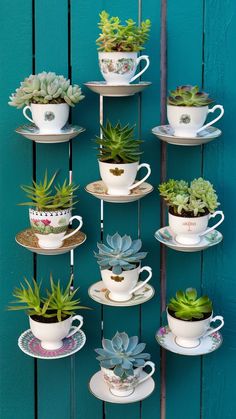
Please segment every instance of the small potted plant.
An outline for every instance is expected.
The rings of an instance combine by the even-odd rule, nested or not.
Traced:
[[[102,132],[101,138],[97,137],[96,142],[99,146],[98,149],[99,153],[98,157],[100,174],[103,181],[107,187],[107,193],[111,195],[121,196],[130,194],[132,190],[140,185],[149,177],[151,172],[150,165],[146,163],[139,164],[139,160],[142,153],[140,149],[141,140],[134,140],[134,126],[130,127],[128,124],[122,127],[120,123],[113,125],[107,120],[106,126],[101,126]],[[143,178],[143,179],[135,183],[137,172],[143,167],[147,168],[147,173]]]
[[[55,283],[51,275],[50,280],[51,289],[46,291],[46,295],[43,295],[41,288],[41,283],[39,284],[33,279],[31,284],[25,277],[25,285],[21,284],[21,288],[15,288],[13,295],[16,299],[8,309],[11,310],[26,310],[29,317],[30,328],[34,336],[41,341],[41,346],[47,350],[55,350],[60,348],[63,344],[62,339],[71,337],[73,335],[83,326],[83,317],[80,315],[74,315],[75,310],[87,308],[80,306],[80,299],[75,298],[78,288],[71,292],[72,276],[64,290],[59,281]],[[79,320],[79,325],[70,332],[72,324],[75,320]]]
[[[137,386],[151,377],[155,371],[155,364],[149,360],[151,356],[147,353],[142,353],[146,345],[145,343],[139,343],[137,336],[129,337],[125,332],[119,333],[118,331],[112,339],[113,340],[103,339],[102,343],[103,348],[96,349],[95,352],[99,355],[96,359],[100,362],[101,369],[105,383],[106,383],[112,394],[122,397],[131,395]],[[141,373],[146,366],[151,366],[151,372],[142,378]]]
[[[201,237],[214,229],[224,221],[224,215],[222,211],[215,211],[219,205],[218,198],[212,184],[208,181],[202,178],[198,178],[189,183],[182,180],[177,180],[171,179],[159,185],[159,190],[160,194],[164,199],[168,206],[169,210],[169,225],[174,234],[176,234],[175,240],[180,243],[186,245],[194,245],[200,242]],[[207,228],[209,219],[214,217],[219,214],[221,218],[214,226]]]
[[[107,245],[100,243],[97,244],[100,253],[95,253],[95,257],[97,258],[98,265],[100,266],[102,279],[106,287],[110,292],[110,298],[115,301],[126,301],[131,299],[133,293],[143,287],[152,278],[152,269],[147,266],[141,267],[141,261],[146,257],[147,253],[145,252],[140,252],[142,244],[141,239],[132,240],[130,236],[126,235],[122,237],[117,233],[112,236],[107,235]],[[148,274],[147,280],[138,285],[137,285],[140,273],[147,270]]]
[[[177,291],[176,297],[171,298],[169,303],[167,306],[167,314],[168,324],[171,331],[176,337],[176,343],[181,346],[189,348],[197,347],[199,344],[199,339],[204,338],[214,333],[224,326],[224,321],[222,316],[217,316],[213,317],[213,312],[212,303],[208,296],[202,296],[198,298],[196,289],[192,288],[189,288],[184,291]],[[222,323],[214,329],[210,328],[210,324],[218,320]]]
[[[24,116],[31,122],[32,122],[39,128],[41,133],[57,133],[64,127],[68,120],[69,116],[69,107],[72,107],[84,98],[80,88],[78,85],[71,85],[69,80],[65,78],[61,75],[57,75],[53,72],[43,72],[38,74],[27,77],[10,97],[9,105],[21,108],[24,106],[23,111]],[[32,118],[27,115],[27,110],[31,110]]]
[[[151,23],[148,19],[142,22],[140,26],[137,26],[135,22],[131,19],[126,20],[126,24],[122,25],[119,17],[110,17],[106,11],[102,11],[100,14],[100,21],[98,25],[101,32],[96,42],[98,46],[99,56],[99,64],[101,72],[107,84],[120,85],[128,84],[138,78],[145,72],[149,65],[149,59],[147,55],[144,55],[137,57],[138,52],[143,49],[143,46],[148,39]],[[138,65],[142,59],[146,61],[146,65],[139,73],[134,76]]]
[[[32,186],[22,185],[22,189],[30,200],[30,202],[21,203],[20,205],[30,206],[29,215],[31,227],[38,240],[38,245],[44,249],[55,249],[59,248],[63,245],[63,241],[77,233],[83,225],[82,217],[76,215],[72,216],[72,209],[77,201],[75,201],[76,195],[74,194],[79,186],[72,183],[68,183],[66,179],[62,185],[58,184],[57,187],[54,183],[57,172],[48,181],[47,170],[43,181],[32,181]],[[79,226],[69,234],[66,234],[69,224],[75,219],[79,221]]]
[[[198,133],[199,133],[214,123],[222,117],[224,113],[224,109],[222,105],[216,105],[210,109],[207,106],[213,102],[207,93],[199,91],[199,87],[197,86],[186,85],[177,87],[176,90],[172,90],[167,100],[167,117],[170,125],[174,131],[174,136],[185,137],[196,137]],[[203,126],[208,114],[209,113],[213,113],[216,109],[220,109],[220,115],[210,122]]]

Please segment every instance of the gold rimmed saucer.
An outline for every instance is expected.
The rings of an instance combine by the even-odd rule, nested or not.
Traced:
[[[44,249],[39,247],[37,238],[30,227],[20,232],[16,235],[15,239],[18,244],[35,253],[42,255],[58,255],[66,253],[74,249],[83,243],[84,243],[87,237],[83,232],[79,231],[73,236],[69,238],[64,241],[62,247],[55,249]],[[73,229],[69,229],[69,232],[73,231]]]
[[[91,183],[86,186],[85,189],[87,192],[98,198],[107,202],[114,203],[124,203],[133,202],[142,198],[153,191],[153,186],[148,183],[144,182],[139,186],[131,191],[130,195],[126,195],[120,196],[109,195],[107,192],[107,188],[103,181],[99,180]]]

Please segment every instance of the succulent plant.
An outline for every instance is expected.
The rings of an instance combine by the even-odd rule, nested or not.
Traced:
[[[203,215],[209,212],[212,214],[219,205],[218,198],[216,194],[212,184],[208,181],[202,178],[198,178],[193,180],[190,184],[182,180],[178,180],[170,179],[166,182],[159,185],[159,191],[161,196],[163,197],[167,204],[175,215],[189,214],[189,217],[194,217]]]
[[[57,186],[53,185],[55,179],[57,172],[48,180],[47,170],[46,170],[43,181],[37,182],[33,180],[32,182],[32,186],[26,185],[22,185],[21,188],[26,194],[31,201],[19,204],[20,205],[25,206],[36,207],[36,209],[41,211],[63,209],[71,208],[79,201],[74,201],[76,197],[74,193],[79,187],[65,180],[63,184]],[[52,193],[52,188],[54,186],[55,193]]]
[[[100,21],[98,26],[101,31],[99,38],[95,41],[98,46],[98,50],[106,52],[118,51],[127,52],[134,52],[142,50],[145,43],[148,40],[151,23],[149,19],[142,22],[138,27],[135,22],[131,19],[126,20],[126,25],[122,25],[119,17],[111,17],[106,11],[102,11],[99,16],[100,16]]]
[[[66,103],[70,106],[74,106],[85,97],[82,95],[81,88],[77,85],[70,85],[70,80],[68,80],[61,75],[57,75],[53,72],[48,72],[43,72],[35,75],[31,75],[25,79],[10,97],[9,105],[20,108],[31,103],[40,104],[49,104],[47,103],[55,104]]]
[[[116,232],[113,236],[107,235],[107,238],[106,238],[108,246],[102,243],[97,243],[99,253],[94,253],[101,270],[108,269],[112,269],[112,272],[116,275],[122,274],[122,270],[126,270],[124,271],[135,269],[142,259],[146,258],[147,252],[139,252],[140,248],[141,250],[142,243],[140,239],[132,240],[130,236],[126,235],[122,237]]]
[[[134,126],[130,127],[128,124],[122,127],[120,122],[113,126],[108,120],[105,126],[101,126],[103,138],[97,137],[96,143],[103,147],[98,148],[99,152],[98,157],[100,161],[119,163],[131,163],[139,161],[140,156],[142,153],[139,148],[142,141],[134,139]]]
[[[169,311],[170,309],[174,314],[175,317],[182,320],[191,320],[195,319],[199,320],[204,318],[204,316],[211,313],[213,309],[212,308],[212,303],[208,296],[202,296],[199,298],[197,298],[197,293],[196,289],[192,288],[188,288],[184,291],[180,290],[176,292],[176,297],[171,298],[169,303],[167,306]]]
[[[197,86],[185,85],[187,86],[180,86],[175,89],[177,90],[174,90],[170,91],[170,95],[167,99],[167,103],[170,105],[179,106],[184,106],[197,107],[206,106],[213,102],[214,100],[210,98],[208,94],[204,92],[199,91],[199,87]]]
[[[96,359],[100,362],[101,367],[114,370],[114,374],[124,380],[129,376],[134,375],[134,368],[138,367],[142,367],[145,363],[145,361],[150,359],[150,355],[147,353],[142,353],[145,348],[146,344],[142,343],[138,343],[138,337],[136,336],[129,337],[125,332],[119,333],[118,331],[112,339],[113,340],[103,339],[102,344],[103,348],[95,349],[95,352],[99,355]]]
[[[87,308],[79,305],[80,303],[80,299],[75,299],[75,294],[77,293],[78,289],[71,291],[73,277],[72,275],[64,291],[59,280],[56,284],[51,276],[50,278],[51,290],[46,292],[46,296],[42,295],[41,287],[42,283],[39,284],[32,278],[32,286],[26,277],[24,279],[26,286],[21,283],[21,288],[14,288],[13,295],[16,299],[8,309],[12,311],[21,310],[27,310],[27,314],[30,316],[35,316],[47,318],[53,318],[57,317],[57,320],[60,321],[74,314],[75,310]],[[21,305],[14,305],[19,304]]]

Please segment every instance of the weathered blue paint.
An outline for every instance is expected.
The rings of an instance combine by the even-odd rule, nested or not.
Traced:
[[[11,297],[12,289],[24,275],[33,275],[33,256],[15,244],[14,235],[28,224],[26,207],[15,208],[17,203],[24,199],[17,185],[29,182],[33,172],[33,150],[31,142],[18,137],[13,129],[25,121],[21,113],[7,106],[8,96],[25,76],[32,72],[34,63],[36,72],[49,70],[71,76],[74,83],[101,79],[98,67],[95,40],[98,33],[97,24],[99,12],[104,9],[123,18],[150,18],[153,24],[151,36],[146,49],[151,58],[151,66],[142,78],[154,83],[139,97],[104,99],[104,117],[116,121],[136,123],[136,134],[145,140],[143,160],[152,165],[151,183],[156,186],[160,178],[160,142],[149,133],[152,127],[159,124],[160,108],[160,2],[135,0],[126,1],[54,0],[17,1],[12,8],[6,1],[1,0],[0,30],[2,41],[0,74],[3,81],[1,88],[1,192],[1,253],[1,310],[0,325],[2,337],[0,347],[1,360],[0,405],[0,418],[11,419],[17,415],[20,419],[117,419],[123,416],[132,419],[152,419],[160,418],[159,348],[153,335],[160,324],[159,247],[152,234],[160,226],[160,201],[156,190],[141,202],[123,205],[104,204],[104,235],[117,231],[130,234],[134,237],[141,236],[144,250],[149,252],[145,262],[153,268],[153,282],[156,292],[154,299],[141,307],[119,309],[99,306],[88,298],[87,288],[99,278],[99,270],[93,255],[97,241],[101,240],[100,202],[83,191],[86,184],[99,178],[96,154],[92,140],[99,131],[99,97],[84,88],[87,97],[72,113],[72,121],[85,127],[87,131],[72,142],[72,159],[73,179],[80,184],[80,199],[75,211],[84,217],[84,230],[88,236],[87,242],[75,252],[74,264],[75,285],[80,287],[82,303],[94,309],[84,312],[87,346],[71,359],[37,362],[37,386],[34,387],[34,362],[17,349],[17,337],[28,325],[24,314],[9,313],[5,309]],[[171,177],[191,179],[202,174],[215,184],[227,219],[220,229],[224,235],[224,243],[201,254],[184,254],[167,250],[167,298],[177,289],[192,285],[208,293],[215,302],[215,314],[224,314],[226,322],[223,347],[217,352],[202,358],[183,357],[168,353],[166,368],[166,419],[233,419],[236,415],[236,404],[234,395],[235,357],[235,255],[235,236],[233,223],[234,189],[236,180],[234,157],[236,150],[233,134],[235,93],[234,70],[236,59],[233,47],[236,39],[236,19],[233,1],[217,2],[213,0],[168,1],[168,89],[184,83],[195,83],[203,86],[217,101],[225,106],[226,113],[219,125],[225,133],[221,138],[201,148],[168,147],[167,176]],[[117,330],[140,334],[157,365],[156,388],[152,396],[141,404],[123,405],[104,404],[89,393],[87,382],[98,367],[93,348],[100,346],[102,334],[110,338]],[[36,176],[41,177],[47,167],[52,174],[58,168],[60,180],[69,175],[68,144],[40,145],[36,146]],[[47,279],[50,273],[66,282],[70,273],[69,254],[59,257],[37,256],[37,277]],[[32,26],[32,3],[34,7],[34,26]],[[35,39],[35,56],[31,55]],[[35,400],[38,413],[35,417]]]

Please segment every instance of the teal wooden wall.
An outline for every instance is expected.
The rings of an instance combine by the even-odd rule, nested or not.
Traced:
[[[161,1],[147,0],[16,0],[12,2],[1,0],[0,30],[1,48],[0,69],[1,91],[0,97],[1,199],[1,228],[0,329],[1,333],[0,348],[0,419],[117,419],[123,416],[130,419],[232,419],[236,417],[236,400],[234,396],[236,365],[235,357],[236,341],[236,304],[235,258],[236,244],[234,221],[236,170],[235,116],[236,12],[233,0],[168,0],[168,86],[172,88],[179,84],[189,83],[202,85],[225,109],[225,115],[220,125],[225,135],[205,147],[191,148],[168,146],[167,175],[189,179],[202,174],[216,185],[226,218],[221,229],[225,242],[203,253],[187,254],[167,251],[167,294],[168,298],[178,287],[194,286],[207,293],[214,301],[215,312],[225,316],[224,344],[218,351],[204,357],[187,357],[166,353],[166,384],[160,381],[160,351],[153,335],[160,325],[160,281],[159,246],[152,235],[160,224],[160,201],[156,191],[140,202],[122,206],[104,203],[104,234],[118,232],[136,236],[141,233],[144,249],[149,251],[146,262],[153,267],[153,284],[156,290],[155,298],[143,306],[120,309],[99,306],[90,300],[87,294],[88,287],[100,278],[93,252],[101,236],[100,217],[100,202],[84,191],[84,186],[99,177],[96,156],[91,140],[99,131],[99,97],[86,90],[86,99],[74,110],[72,120],[86,128],[86,133],[74,140],[72,146],[73,181],[80,183],[80,201],[76,211],[84,217],[84,230],[89,238],[75,253],[75,283],[79,286],[83,303],[94,308],[92,312],[84,312],[87,346],[74,357],[53,361],[34,360],[21,353],[17,346],[18,335],[28,327],[26,315],[5,311],[13,288],[24,275],[48,278],[49,272],[66,281],[70,272],[69,254],[55,257],[34,256],[14,243],[15,234],[28,225],[27,210],[15,205],[23,199],[18,184],[28,183],[34,170],[38,178],[47,167],[51,172],[59,168],[61,179],[67,175],[69,166],[69,144],[33,146],[31,142],[16,135],[13,130],[24,121],[22,113],[7,106],[8,97],[24,77],[35,71],[50,70],[70,76],[75,83],[101,79],[98,68],[95,42],[99,12],[104,9],[123,18],[150,18],[152,22],[151,37],[146,49],[151,59],[150,69],[145,73],[145,80],[149,80],[154,84],[140,97],[104,99],[105,115],[113,121],[136,123],[138,132],[145,141],[143,159],[152,165],[151,184],[158,185],[160,177],[160,144],[149,131],[160,122],[160,15]],[[103,404],[89,393],[87,384],[90,377],[98,368],[93,349],[100,345],[103,321],[105,336],[111,337],[117,329],[140,335],[147,344],[157,367],[155,392],[144,402],[131,405],[117,405]],[[166,400],[160,409],[160,396],[166,392]]]

